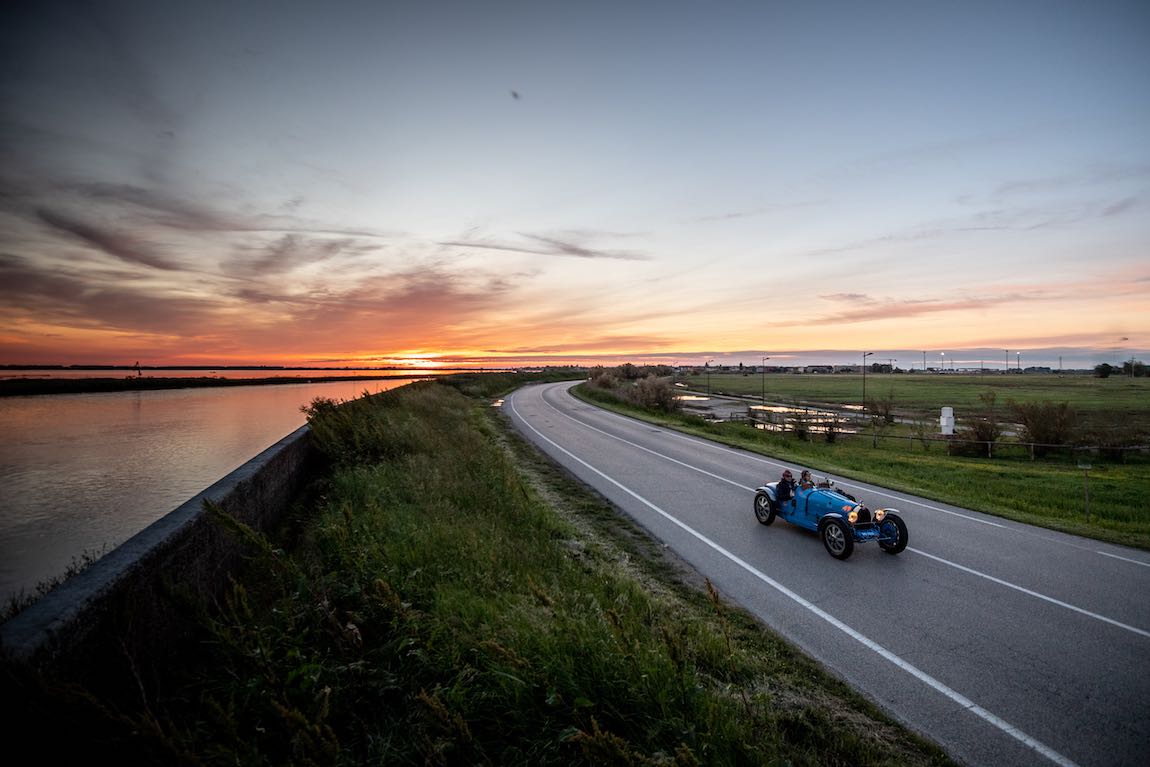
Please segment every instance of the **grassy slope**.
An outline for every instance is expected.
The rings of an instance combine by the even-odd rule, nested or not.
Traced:
[[[174,659],[168,689],[148,691],[147,702],[53,698],[20,679],[26,716],[11,721],[17,729],[67,716],[75,733],[100,733],[101,745],[121,763],[194,761],[211,764],[793,764],[797,765],[948,764],[941,752],[898,726],[762,626],[708,590],[688,586],[679,570],[607,505],[519,440],[486,398],[516,381],[474,378],[454,382],[473,398],[432,382],[403,388],[336,410],[324,409],[312,427],[335,461],[331,477],[299,514],[299,526],[277,540],[254,539],[253,562],[224,607],[206,622],[200,657]],[[67,739],[45,739],[47,755],[71,755]],[[91,758],[93,746],[73,738],[72,749]]]
[[[582,386],[573,389],[576,395],[613,410],[760,453],[818,471],[837,474],[1036,525],[1150,550],[1150,513],[1144,501],[1150,489],[1150,465],[1145,460],[1126,463],[1095,463],[1089,478],[1090,519],[1086,519],[1084,473],[1075,463],[951,456],[937,446],[928,451],[910,440],[883,440],[876,449],[866,437],[830,444],[805,441],[736,424],[708,424],[697,418],[651,414],[596,395],[595,391]]]

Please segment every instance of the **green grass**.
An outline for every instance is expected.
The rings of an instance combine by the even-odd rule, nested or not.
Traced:
[[[950,764],[938,749],[908,732],[705,585],[700,586],[608,505],[520,440],[489,399],[499,394],[497,382],[475,379],[408,386],[336,408],[317,402],[312,431],[331,462],[329,475],[284,534],[268,539],[236,528],[252,545],[251,565],[221,608],[208,613],[198,656],[173,658],[166,688],[139,700],[95,701],[74,698],[54,710],[25,683],[19,691],[27,716],[10,722],[14,728],[67,718],[75,732],[98,732],[119,763],[308,764],[692,765],[696,764],[889,765]],[[39,745],[50,758],[68,739],[50,739]]]
[[[735,423],[708,423],[697,417],[651,413],[612,400],[598,390],[578,385],[572,392],[585,399],[626,414],[793,463],[797,467],[836,474],[1035,525],[1150,550],[1150,511],[1144,501],[1150,492],[1150,460],[1135,455],[1123,463],[1107,462],[1092,457],[1089,479],[1089,520],[1085,512],[1086,477],[1076,460],[1054,459],[1031,461],[1025,452],[999,451],[1007,456],[992,459],[951,456],[936,442],[929,451],[911,437],[880,440],[876,449],[870,436],[842,437],[832,445],[816,437],[812,442]]]

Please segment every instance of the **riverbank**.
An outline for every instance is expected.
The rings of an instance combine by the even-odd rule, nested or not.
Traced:
[[[15,732],[34,738],[49,761],[112,756],[118,763],[527,764],[950,764],[938,748],[911,734],[664,554],[645,534],[517,437],[493,401],[525,379],[511,376],[464,376],[410,386],[344,405],[316,403],[311,412],[312,435],[329,467],[283,528],[266,536],[240,531],[249,544],[249,564],[219,605],[188,606],[200,619],[187,653],[164,653],[171,667],[149,688],[120,700],[100,700],[66,688],[66,680],[38,680],[6,667],[4,699],[23,702],[8,722]],[[72,737],[49,735],[66,720]]]
[[[228,378],[220,376],[178,377],[127,376],[119,378],[98,377],[88,378],[34,378],[0,379],[0,397],[40,395],[112,392],[143,390],[160,390],[211,387],[244,386],[389,380],[430,378],[430,374],[381,374],[377,375],[323,375],[273,376],[258,378]]]

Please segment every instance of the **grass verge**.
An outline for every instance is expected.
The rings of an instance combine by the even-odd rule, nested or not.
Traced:
[[[667,764],[919,765],[949,763],[942,751],[886,718],[880,711],[712,590],[697,584],[609,506],[521,441],[488,402],[498,382],[455,381],[470,397],[439,383],[416,384],[337,407],[316,402],[312,431],[332,463],[330,474],[284,534],[268,539],[220,518],[251,544],[252,561],[225,601],[205,614],[197,656],[173,658],[162,689],[142,691],[139,700],[96,700],[82,690],[54,696],[14,671],[25,713],[10,720],[16,728],[66,715],[77,733],[99,733],[101,749],[84,744],[83,754],[115,753],[117,763],[286,764]],[[50,752],[69,748],[58,738],[41,744]]]

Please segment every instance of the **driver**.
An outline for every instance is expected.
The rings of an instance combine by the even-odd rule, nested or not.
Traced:
[[[792,473],[789,469],[785,469],[780,480],[776,486],[776,500],[780,505],[788,501],[794,502],[796,484]]]

